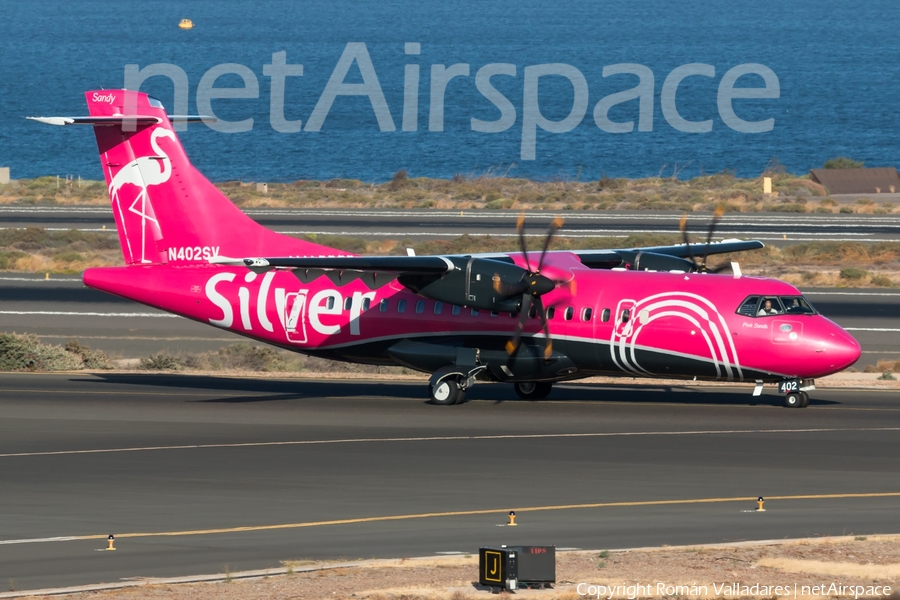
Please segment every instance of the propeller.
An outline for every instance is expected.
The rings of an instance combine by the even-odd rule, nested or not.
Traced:
[[[559,285],[569,283],[550,279],[540,273],[553,238],[563,225],[563,219],[557,216],[553,219],[546,234],[537,267],[533,269],[529,257],[525,237],[525,217],[523,212],[517,219],[517,229],[519,244],[526,266],[526,271],[519,282],[511,283],[502,281],[496,274],[494,278],[494,290],[506,296],[522,295],[520,313],[513,338],[506,343],[506,350],[510,356],[516,353],[520,346],[529,314],[533,306],[541,323],[546,342],[543,354],[545,359],[549,359],[552,354],[552,344],[546,312],[541,296],[553,290]]]
[[[719,273],[731,265],[727,264],[712,268],[707,267],[707,260],[712,240],[716,226],[723,215],[725,211],[725,207],[721,204],[716,207],[711,221],[709,227],[702,260],[698,263],[694,254],[689,238],[687,223],[687,213],[684,212],[680,220],[679,228],[682,234],[683,242],[686,246],[690,259],[694,266],[694,271],[704,273]]]

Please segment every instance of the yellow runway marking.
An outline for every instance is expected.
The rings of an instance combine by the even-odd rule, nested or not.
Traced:
[[[379,516],[332,520],[251,526],[160,532],[141,532],[116,534],[116,539],[132,538],[177,537],[297,529],[318,527],[450,517],[489,515],[493,514],[506,516],[510,508],[488,509]],[[513,508],[517,513],[585,509],[710,504],[742,502],[756,502],[756,497],[727,497],[715,498],[634,501],[522,507]],[[819,494],[772,496],[767,497],[767,501],[813,500],[900,497],[900,492]],[[71,536],[10,540],[0,540],[0,545],[92,540],[106,540],[109,534]]]
[[[1,458],[73,455],[172,450],[266,447],[366,443],[453,441],[506,440],[533,439],[584,438],[655,436],[724,435],[747,434],[821,433],[836,432],[900,432],[900,427],[884,427],[882,428],[834,428],[778,429],[718,430],[635,432],[603,432],[540,434],[507,434],[464,436],[402,437],[394,438],[360,438],[256,442],[242,442],[211,444],[199,444],[76,450],[43,451],[0,454]]]

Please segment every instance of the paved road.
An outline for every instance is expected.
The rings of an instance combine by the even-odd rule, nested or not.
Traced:
[[[234,334],[145,307],[124,299],[86,288],[75,277],[53,278],[48,281],[36,276],[0,276],[0,331],[38,334],[49,343],[63,343],[73,337],[90,346],[127,358],[140,357],[163,351],[194,352],[213,350],[244,339]],[[838,289],[834,290],[805,290],[818,310],[848,329],[862,344],[864,353],[859,365],[874,364],[880,359],[900,359],[900,345],[896,342],[900,329],[900,292]]]
[[[417,240],[456,237],[466,233],[475,235],[514,236],[517,211],[374,210],[343,210],[247,209],[246,213],[262,224],[281,232],[296,234],[322,234]],[[717,229],[720,236],[759,239],[771,244],[794,243],[800,241],[839,240],[850,241],[900,241],[900,215],[839,215],[764,213],[734,213],[726,215]],[[679,212],[618,212],[562,211],[567,223],[562,235],[569,237],[621,237],[643,233],[661,233],[678,234]],[[115,232],[115,226],[110,209],[106,206],[82,207],[2,206],[0,210],[0,228],[14,228],[27,226],[66,229]],[[531,235],[542,235],[554,214],[532,210],[527,216]],[[704,240],[709,215],[694,215],[689,222],[697,242]]]
[[[560,385],[547,402],[515,402],[508,386],[477,386],[463,407],[434,407],[423,403],[421,385],[376,382],[322,382],[130,375],[6,375],[0,375],[0,581],[14,580],[18,589],[119,580],[132,577],[171,576],[277,566],[282,559],[392,557],[475,551],[481,544],[550,542],[560,547],[609,548],[807,536],[896,532],[900,495],[873,496],[900,492],[900,395],[892,391],[819,391],[806,411],[773,407],[774,397],[753,398],[746,389],[643,388]],[[97,552],[109,532],[118,535],[117,553]],[[509,508],[518,510],[518,528],[500,527]],[[751,513],[756,495],[769,497],[765,513]],[[54,539],[67,536],[94,536],[90,539]],[[704,504],[695,500],[736,498]]]

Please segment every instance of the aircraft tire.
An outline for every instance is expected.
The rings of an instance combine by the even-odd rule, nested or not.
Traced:
[[[434,386],[429,388],[430,396],[430,403],[437,405],[452,405],[465,400],[465,393],[461,390],[457,381],[450,376],[441,380]]]
[[[805,408],[808,406],[809,402],[809,397],[808,393],[801,391],[800,393],[802,401],[801,404],[801,408]]]
[[[784,399],[784,406],[788,408],[801,408],[803,405],[803,400],[801,394],[796,392],[793,392],[786,395]]]
[[[548,382],[516,382],[514,385],[515,393],[521,398],[527,400],[538,400],[546,398],[552,390],[552,383]]]

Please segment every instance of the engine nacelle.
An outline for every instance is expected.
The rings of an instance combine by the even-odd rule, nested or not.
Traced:
[[[627,251],[619,250],[618,253],[622,258],[622,262],[630,264],[634,270],[667,271],[678,271],[691,272],[695,270],[694,264],[690,261],[679,257],[659,253],[636,251]]]
[[[521,305],[521,295],[529,287],[525,279],[528,274],[526,270],[510,262],[492,259],[468,257],[453,257],[448,259],[454,264],[454,269],[442,275],[401,275],[397,280],[407,288],[425,297],[450,304],[484,310],[517,313]],[[495,281],[506,284],[506,294],[501,294],[496,288]]]

